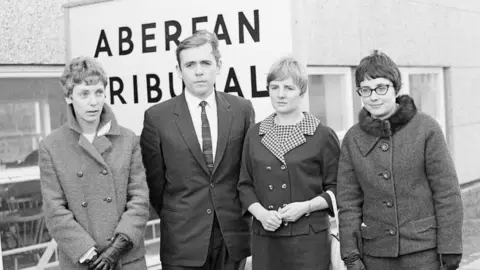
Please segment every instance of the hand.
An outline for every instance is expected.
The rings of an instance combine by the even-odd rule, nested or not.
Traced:
[[[274,231],[278,229],[282,223],[282,219],[278,212],[273,210],[269,211],[265,210],[257,219],[262,223],[263,228],[267,231]]]
[[[101,251],[96,260],[92,260],[90,264],[88,269],[99,270],[110,270],[114,269],[116,265],[122,256],[130,250],[133,246],[132,242],[130,241],[128,237],[122,234],[117,234],[110,244],[110,245]]]
[[[350,270],[366,270],[366,268],[361,259],[357,259],[357,260],[348,263],[346,262],[347,269]]]
[[[305,215],[309,210],[309,203],[310,202],[307,201],[303,202],[297,202],[291,203],[287,205],[283,208],[279,210],[279,214],[280,214],[282,219],[287,222],[293,222],[297,221],[300,217]]]
[[[445,269],[448,270],[454,270],[458,269],[462,258],[462,254],[441,254],[440,257],[441,260],[443,265],[445,265]]]

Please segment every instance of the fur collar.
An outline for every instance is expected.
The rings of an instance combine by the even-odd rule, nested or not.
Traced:
[[[376,137],[387,137],[391,136],[401,129],[414,117],[417,112],[417,109],[412,98],[407,95],[397,96],[396,103],[399,105],[396,112],[391,116],[387,119],[383,120],[373,118],[368,111],[364,108],[360,111],[359,116],[359,122],[361,129],[367,133]]]

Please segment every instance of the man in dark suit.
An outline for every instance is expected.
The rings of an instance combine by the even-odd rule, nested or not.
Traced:
[[[214,90],[215,81],[221,67],[220,55],[217,36],[203,29],[181,42],[176,50],[178,66],[177,71],[185,85],[184,93],[160,104],[154,105],[145,112],[144,127],[141,136],[142,153],[149,187],[151,204],[159,215],[161,220],[161,235],[160,254],[163,270],[198,269],[239,269],[244,267],[245,258],[250,255],[249,217],[243,216],[236,186],[238,181],[244,137],[250,126],[254,124],[254,111],[251,102],[245,99]]]

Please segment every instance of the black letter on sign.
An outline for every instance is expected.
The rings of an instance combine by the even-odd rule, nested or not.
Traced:
[[[175,92],[174,86],[173,83],[174,83],[173,80],[173,72],[169,72],[169,78],[170,92],[171,98],[175,97],[178,95]],[[182,94],[185,87],[185,85],[182,79],[182,92],[181,90]]]
[[[162,96],[162,93],[160,87],[160,78],[155,74],[148,74],[146,75],[147,87],[147,93],[148,103],[155,103],[161,100]],[[152,91],[158,92],[156,97],[152,97]],[[152,86],[152,84],[151,79],[155,80],[154,81]]]
[[[126,55],[130,54],[133,50],[134,49],[134,45],[132,41],[131,40],[132,36],[132,32],[130,28],[128,27],[120,27],[119,30],[119,55]],[[125,50],[123,44],[128,44],[128,48],[126,49]],[[123,33],[126,33],[126,37],[123,37]]]
[[[154,36],[156,35],[152,34],[147,35],[146,33],[147,29],[155,28],[156,27],[156,23],[151,23],[147,24],[142,24],[142,53],[145,53],[156,52],[156,46],[147,47],[147,42],[148,40],[152,40],[156,37]]]
[[[181,34],[181,26],[179,22],[174,20],[170,20],[172,21],[165,21],[165,41],[166,51],[169,51],[170,49],[170,42],[173,41],[174,41],[177,46],[180,42],[179,43],[179,38]],[[170,33],[170,26],[172,26],[175,28],[175,32],[174,33]]]
[[[117,77],[111,77],[109,78],[110,94],[110,102],[113,106],[114,102],[114,97],[117,96],[119,97],[121,103],[123,104],[127,104],[127,103],[121,94],[122,94],[124,86],[122,81],[121,78]],[[118,89],[114,89],[114,82],[118,83],[119,86]]]
[[[250,66],[251,84],[252,94],[252,98],[263,97],[268,97],[269,95],[269,94],[268,90],[258,91],[257,90],[257,86],[256,71],[256,67],[254,66]]]
[[[244,97],[235,72],[233,67],[232,66],[229,70],[228,74],[224,91],[225,93],[236,92],[237,92],[238,96],[243,97]],[[230,86],[231,80],[233,80],[234,84],[234,86]]]
[[[134,104],[138,104],[138,90],[137,75],[133,75],[133,88],[134,100]]]
[[[227,28],[224,20],[223,15],[219,14],[217,17],[217,20],[215,24],[214,31],[214,32],[219,40],[225,40],[227,45],[228,45],[232,44],[231,40],[229,36]],[[219,29],[221,26],[222,34],[219,34]]]
[[[253,28],[252,26],[245,16],[243,12],[239,12],[239,43],[242,44],[245,42],[244,33],[244,28],[246,27],[251,37],[254,42],[259,42],[260,40],[260,33],[259,18],[259,14],[258,10],[254,10],[254,23],[255,27]]]
[[[204,22],[208,22],[208,17],[206,16],[201,16],[203,17],[198,17],[192,18],[192,34],[194,34],[197,30],[197,24],[200,23]]]
[[[108,41],[104,30],[102,29],[100,34],[96,49],[95,53],[94,58],[97,58],[100,52],[107,52],[108,56],[112,56],[112,53],[108,43]],[[105,45],[103,47],[102,45],[102,41],[103,41]]]

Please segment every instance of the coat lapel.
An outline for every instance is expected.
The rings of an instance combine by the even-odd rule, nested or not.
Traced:
[[[206,162],[201,151],[200,145],[197,137],[195,131],[191,117],[185,98],[185,94],[182,94],[179,98],[177,103],[174,109],[174,114],[177,115],[176,124],[179,129],[181,135],[187,145],[195,158],[200,165],[207,174],[211,174],[210,173],[206,165]]]
[[[217,141],[216,152],[212,174],[213,175],[220,163],[223,157],[227,144],[230,134],[233,113],[230,108],[230,105],[220,94],[216,93],[217,108],[218,124],[218,132]]]
[[[357,133],[354,137],[354,139],[359,149],[363,156],[367,156],[369,153],[375,146],[381,138],[382,137],[377,137],[366,133],[364,132],[360,132],[362,133]]]

